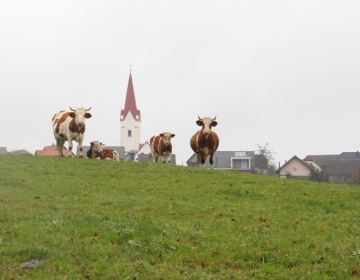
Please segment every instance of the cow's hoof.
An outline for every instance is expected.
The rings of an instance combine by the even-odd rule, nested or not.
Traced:
[[[84,158],[84,156],[82,155],[80,155],[79,158]]]
[[[66,156],[69,158],[72,158],[72,156],[70,155]]]

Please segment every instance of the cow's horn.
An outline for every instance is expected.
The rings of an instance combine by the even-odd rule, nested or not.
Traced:
[[[92,106],[90,108],[85,110],[86,111],[87,111],[91,110]]]
[[[199,117],[201,116],[198,116],[199,120],[203,120]]]
[[[215,118],[211,121],[215,121],[217,116],[215,116]]]
[[[75,112],[75,110],[71,108],[71,107],[70,105],[70,109]]]

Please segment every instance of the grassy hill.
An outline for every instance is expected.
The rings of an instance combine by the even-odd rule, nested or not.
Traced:
[[[246,279],[251,277],[262,279],[342,279],[356,276],[360,258],[360,187],[328,184],[323,184],[185,167],[146,163],[115,162],[79,159],[8,156],[0,156],[0,279],[216,279]],[[49,260],[31,269],[20,269],[19,265],[36,258]]]

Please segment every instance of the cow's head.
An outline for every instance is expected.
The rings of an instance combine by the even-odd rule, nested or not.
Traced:
[[[75,110],[70,107],[70,108],[73,112],[72,111],[69,115],[70,117],[75,119],[75,123],[78,127],[79,129],[83,126],[85,122],[85,118],[91,118],[92,115],[90,113],[86,113],[92,108],[86,109],[82,107],[80,107],[76,109]]]
[[[161,133],[160,135],[163,139],[164,143],[166,147],[171,143],[171,138],[175,137],[175,134],[171,134],[170,132],[164,132],[166,133]]]
[[[105,145],[100,142],[96,140],[90,143],[91,147],[92,148],[90,148],[95,155],[97,155],[102,152],[102,146]]]
[[[197,125],[202,127],[203,134],[207,137],[210,135],[212,127],[215,127],[218,123],[214,120],[216,120],[216,116],[214,119],[208,117],[200,118],[198,115],[199,120],[196,121]]]

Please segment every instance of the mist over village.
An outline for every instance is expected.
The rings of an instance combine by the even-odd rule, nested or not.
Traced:
[[[357,127],[360,99],[360,1],[321,0],[287,1],[283,0],[167,1],[141,1],[88,0],[68,1],[0,1],[0,279],[348,279],[360,276],[360,131]]]
[[[206,153],[198,151],[197,146],[190,143],[194,153],[185,161],[176,162],[176,153],[173,153],[171,144],[170,153],[162,152],[156,158],[154,150],[158,150],[159,141],[165,141],[161,132],[141,143],[141,111],[137,106],[131,70],[130,71],[124,105],[120,112],[120,145],[108,145],[99,141],[100,148],[95,153],[90,151],[94,148],[92,141],[89,146],[80,144],[74,149],[63,145],[71,139],[79,143],[79,139],[71,136],[66,137],[64,132],[61,137],[57,137],[56,129],[60,128],[61,114],[56,120],[56,114],[53,118],[55,140],[49,145],[32,153],[24,149],[8,151],[6,147],[0,147],[0,155],[43,156],[63,156],[71,158],[76,156],[90,158],[99,158],[103,149],[109,149],[115,152],[118,161],[153,162],[161,162],[193,167],[204,167],[220,170],[234,171],[243,173],[276,176],[283,178],[337,183],[360,184],[360,155],[358,151],[352,152],[343,152],[339,154],[309,155],[302,159],[295,155],[282,163],[275,161],[276,151],[272,150],[270,143],[259,144],[255,143],[255,150],[231,150],[227,149],[210,151]],[[205,157],[201,161],[200,157],[202,153]],[[180,148],[180,153],[187,149]],[[103,155],[102,159],[110,159]],[[205,160],[209,154],[209,161]],[[197,122],[202,118],[198,116]],[[175,152],[179,147],[175,146]],[[57,151],[63,150],[62,154]],[[157,135],[161,139],[156,139]]]

